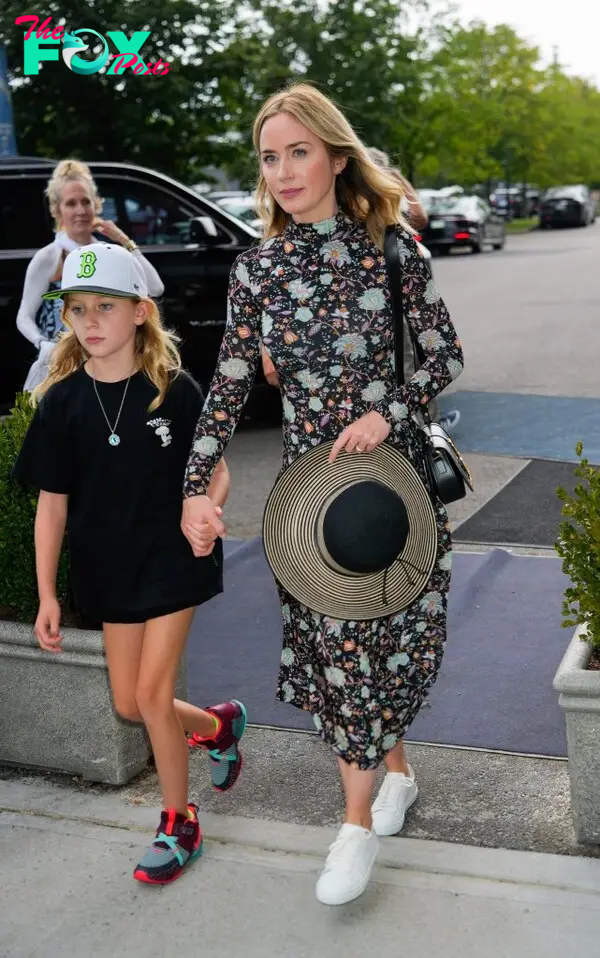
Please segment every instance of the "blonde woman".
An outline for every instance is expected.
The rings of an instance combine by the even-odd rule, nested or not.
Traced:
[[[65,299],[63,318],[66,328],[54,351],[48,378],[33,392],[34,403],[40,400],[14,469],[14,477],[40,491],[35,526],[36,563],[40,603],[35,630],[41,648],[50,653],[61,652],[60,609],[56,596],[56,573],[64,532],[68,525],[71,583],[78,608],[92,621],[103,623],[104,642],[115,709],[127,720],[146,724],[165,801],[155,840],[134,871],[134,878],[154,885],[173,881],[201,851],[202,837],[195,805],[189,803],[187,746],[183,728],[191,730],[210,752],[213,787],[223,792],[234,784],[242,766],[237,744],[245,728],[245,710],[237,700],[203,710],[174,699],[175,679],[196,606],[222,591],[222,555],[219,549],[207,558],[195,558],[180,528],[181,488],[190,443],[204,400],[198,385],[182,371],[174,338],[163,328],[156,304],[148,297],[144,273],[128,251],[110,244],[90,244],[70,253],[65,260],[62,289],[46,295]],[[228,496],[229,474],[222,458],[216,465],[210,484],[211,499],[219,510]]]
[[[109,241],[121,244],[133,254],[143,270],[150,297],[159,297],[165,289],[156,270],[142,254],[134,242],[112,221],[100,219],[102,201],[88,167],[80,161],[64,160],[57,165],[47,185],[46,193],[55,227],[55,241],[36,252],[27,269],[21,304],[16,319],[17,329],[38,349],[38,356],[30,368],[24,387],[24,391],[31,391],[45,379],[48,371],[48,364],[62,326],[59,300],[42,300],[43,293],[59,289],[64,260],[68,253],[80,246],[98,242],[92,235],[92,231],[100,233]]]
[[[404,192],[401,182],[375,164],[340,110],[311,85],[300,84],[271,97],[260,110],[254,125],[254,143],[260,163],[258,198],[265,224],[263,244],[239,256],[232,271],[229,293],[229,317],[209,397],[197,425],[184,485],[183,528],[197,555],[207,555],[226,530],[210,494],[210,479],[239,419],[258,364],[261,337],[274,363],[283,398],[284,426],[283,470],[316,444],[335,439],[332,452],[366,456],[386,439],[410,458],[425,480],[423,435],[412,417],[462,371],[462,350],[455,331],[409,228],[402,225],[400,210]],[[446,640],[446,602],[450,580],[451,540],[445,507],[435,501],[439,544],[436,564],[424,594],[401,614],[369,622],[329,619],[300,604],[278,583],[284,634],[278,691],[281,700],[311,712],[318,732],[337,757],[346,799],[344,822],[317,884],[317,898],[328,905],[350,901],[365,890],[377,853],[378,837],[401,831],[405,813],[418,795],[414,774],[405,757],[402,739],[438,674]],[[405,316],[427,355],[423,367],[403,387],[395,384],[393,314],[382,248],[385,227],[398,223],[399,247],[403,264]],[[388,772],[373,807],[372,798],[377,770],[383,764]]]

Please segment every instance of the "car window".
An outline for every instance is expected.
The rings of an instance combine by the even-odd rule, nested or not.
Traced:
[[[220,204],[226,212],[245,222],[252,224],[258,217],[258,215],[253,205],[231,202],[221,202]]]
[[[473,213],[473,204],[471,198],[453,197],[437,197],[431,201],[427,212],[434,214],[453,214],[465,216]]]
[[[101,194],[106,200],[102,215],[106,218],[113,219],[107,208],[107,199],[117,217],[116,222],[139,246],[156,245],[182,245],[190,242],[190,219],[200,213],[191,205],[183,204],[166,192],[146,184],[96,176]]]
[[[577,186],[572,186],[568,187],[557,187],[549,189],[545,195],[545,199],[576,199],[581,200],[582,197],[581,188]]]
[[[44,192],[46,180],[37,177],[17,178],[0,178],[0,249],[39,249],[53,240],[52,222]]]

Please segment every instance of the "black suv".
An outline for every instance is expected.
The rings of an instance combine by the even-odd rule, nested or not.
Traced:
[[[260,234],[218,206],[173,179],[149,169],[121,163],[88,162],[104,203],[102,217],[113,220],[136,242],[158,271],[165,288],[159,304],[168,326],[179,332],[184,365],[206,389],[212,377],[225,324],[228,278],[235,256],[257,242]],[[17,157],[0,157],[0,413],[7,411],[25,380],[28,366],[34,357],[33,347],[15,328],[26,268],[36,250],[52,241],[54,233],[44,190],[56,161]],[[246,419],[271,421],[278,416],[279,392],[266,384],[260,368],[246,412]]]

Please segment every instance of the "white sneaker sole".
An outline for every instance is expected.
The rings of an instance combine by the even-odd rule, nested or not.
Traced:
[[[316,895],[317,899],[321,904],[329,906],[339,906],[350,902],[361,896],[365,891],[368,886],[371,876],[375,861],[374,861],[369,870],[368,874],[363,878],[361,882],[353,886],[352,889],[346,889],[344,894],[340,893],[336,894],[329,894],[320,892],[318,883],[317,882]]]
[[[317,899],[321,904],[331,906],[339,906],[350,902],[356,899],[362,895],[368,886],[377,857],[379,846],[377,845],[373,855],[372,861],[367,871],[362,875],[361,879],[350,886],[346,886],[343,890],[333,888],[329,889],[321,887],[321,878],[317,881],[316,890],[316,895]]]
[[[373,817],[373,830],[378,837],[392,836],[398,834],[402,829],[404,827],[406,814],[418,798],[418,787],[406,806],[401,820],[396,819],[394,822],[387,826],[382,828],[377,826],[375,815]]]

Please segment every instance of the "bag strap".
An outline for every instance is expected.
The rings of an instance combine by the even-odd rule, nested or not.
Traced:
[[[398,385],[403,385],[405,381],[404,352],[404,335],[403,282],[402,265],[400,259],[397,242],[397,225],[391,225],[386,228],[384,238],[384,253],[391,297],[394,329],[396,377]],[[414,336],[412,328],[407,324],[410,339],[415,357],[415,368],[417,368],[417,361],[422,365],[424,357],[421,349]],[[427,406],[423,406],[420,411],[426,424],[430,424],[431,420]]]
[[[402,287],[402,272],[400,259],[397,246],[397,234],[395,225],[386,226],[384,238],[384,254],[391,298],[395,345],[395,359],[396,379],[399,386],[405,383],[404,371],[403,300]]]

